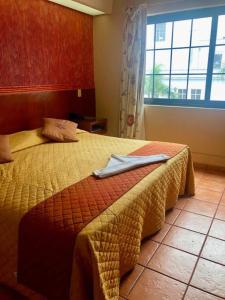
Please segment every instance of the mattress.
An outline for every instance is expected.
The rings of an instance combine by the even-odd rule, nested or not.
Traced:
[[[193,169],[190,149],[186,146],[181,152],[149,174],[102,213],[81,230],[76,239],[74,250],[70,294],[70,298],[82,300],[89,299],[118,299],[120,277],[133,268],[137,261],[140,251],[140,243],[143,238],[154,233],[160,229],[164,221],[166,210],[172,208],[175,204],[179,195],[194,194],[194,184]],[[92,134],[82,131],[78,131],[79,142],[67,144],[63,143],[49,143],[41,137],[38,130],[13,135],[9,138],[14,151],[13,155],[14,162],[0,166],[0,281],[20,291],[31,299],[44,299],[43,296],[17,283],[17,265],[18,229],[22,217],[33,207],[67,187],[89,176],[95,170],[104,167],[112,153],[126,155],[148,144],[149,141],[128,140]]]

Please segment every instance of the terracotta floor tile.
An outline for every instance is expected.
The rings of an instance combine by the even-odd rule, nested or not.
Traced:
[[[145,240],[142,244],[141,248],[141,252],[138,261],[138,263],[145,266],[149,261],[150,259],[153,255],[159,246],[159,244],[154,241],[150,240]]]
[[[145,268],[137,264],[131,273],[128,274],[122,279],[120,287],[120,296],[127,298],[130,292],[130,291],[142,273],[144,269]]]
[[[212,226],[209,233],[210,236],[224,240],[225,240],[225,222],[220,220],[215,219],[213,222]]]
[[[217,211],[215,218],[222,220],[224,220],[225,222],[225,205],[220,205]]]
[[[186,285],[173,279],[158,273],[151,270],[146,269],[143,273],[132,290],[128,299],[131,300],[165,300],[163,299],[170,300],[182,300],[186,287]]]
[[[191,285],[192,285],[199,288],[211,293],[217,296],[224,297],[225,297],[225,266],[220,265],[203,259],[200,259],[198,263],[192,279],[191,281]]]
[[[195,178],[202,178],[205,174],[205,170],[201,170],[199,169],[198,171],[196,168],[194,172]]]
[[[165,222],[169,224],[173,224],[181,212],[181,210],[174,208],[176,209],[169,210],[171,211],[166,212]]]
[[[210,227],[212,220],[213,219],[208,217],[195,214],[190,212],[182,211],[180,215],[178,217],[175,222],[175,225],[191,230],[205,234],[207,233]]]
[[[196,188],[196,191],[194,197],[195,199],[209,202],[218,204],[221,198],[222,194],[222,192],[218,192],[213,190],[202,188]]]
[[[175,279],[177,279],[185,283],[188,283],[197,260],[197,257],[179,250],[163,245],[161,245],[158,249],[153,257],[148,264],[148,267],[154,270],[164,274],[170,276]]]
[[[199,255],[200,252],[205,239],[205,235],[195,232],[181,228],[174,226],[173,226],[168,233],[163,241],[164,244],[168,245],[187,252],[197,255]]]
[[[206,179],[199,179],[199,182],[198,180],[197,186],[198,188],[209,189],[213,191],[220,192],[222,193],[225,189],[225,184],[224,184],[220,182],[214,181]]]
[[[187,197],[185,198],[179,198],[177,201],[177,202],[175,206],[175,208],[179,209],[183,209],[187,202],[188,202],[189,198]]]
[[[152,236],[152,240],[157,241],[155,242],[161,243],[164,238],[168,232],[171,227],[171,225],[165,223],[161,230],[159,232]]]
[[[201,201],[193,199],[189,199],[188,203],[185,205],[184,210],[196,213],[210,217],[213,217],[215,212],[217,208],[217,206],[216,204],[203,201]]]
[[[203,250],[201,254],[202,257],[213,261],[221,264],[225,265],[225,241],[224,241],[210,237],[208,237],[204,246]]]
[[[219,182],[217,183],[225,184],[225,176],[220,174],[206,174],[202,176],[203,180],[210,181]]]
[[[221,200],[221,204],[225,204],[225,192],[224,192]]]
[[[219,300],[222,299],[217,297],[202,291],[197,289],[190,286],[188,289],[186,294],[184,300]]]

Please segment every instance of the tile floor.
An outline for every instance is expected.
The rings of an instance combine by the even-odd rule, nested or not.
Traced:
[[[225,299],[225,173],[198,169],[195,173],[196,177],[196,193],[194,197],[188,198],[181,198],[174,209],[166,214],[166,218],[164,226],[160,232],[148,239],[142,244],[141,253],[138,263],[132,272],[122,279],[120,291],[120,300],[178,300],[182,299],[187,300],[208,300]]]

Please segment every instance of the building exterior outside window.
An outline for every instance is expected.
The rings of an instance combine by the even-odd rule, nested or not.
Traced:
[[[192,89],[191,92],[191,99],[194,100],[200,100],[201,98],[201,89]]]
[[[157,42],[160,42],[165,41],[166,35],[166,24],[164,23],[159,23],[161,24],[157,24],[156,27],[156,38],[155,38]]]
[[[187,91],[186,89],[178,89],[178,98],[181,99],[186,99],[187,95],[186,97]]]

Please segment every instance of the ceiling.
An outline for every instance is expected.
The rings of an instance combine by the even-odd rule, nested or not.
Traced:
[[[72,9],[77,10],[90,15],[94,16],[111,13],[113,0],[76,0],[78,1],[72,0],[49,0],[49,1],[68,7]]]

